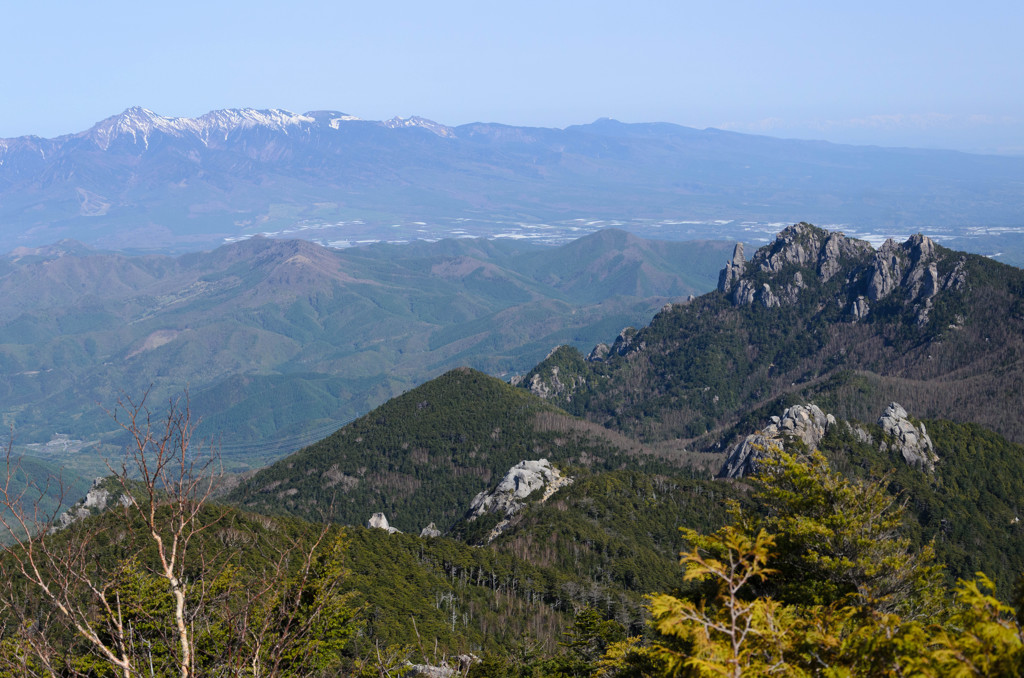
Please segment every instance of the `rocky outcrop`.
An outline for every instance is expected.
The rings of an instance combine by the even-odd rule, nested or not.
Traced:
[[[780,416],[772,416],[770,421],[760,432],[750,435],[735,445],[729,453],[721,474],[726,477],[735,478],[747,475],[756,470],[757,461],[761,458],[773,447],[783,447],[789,440],[799,440],[809,449],[815,449],[829,427],[837,422],[831,414],[827,414],[814,404],[789,406]]]
[[[513,377],[509,382],[514,386],[524,386],[533,394],[543,399],[563,399],[567,402],[571,401],[574,394],[586,387],[587,383],[586,376],[589,370],[586,364],[586,360],[577,349],[567,345],[560,345],[551,350],[544,360],[532,372],[520,377]]]
[[[872,263],[867,289],[868,300],[875,301],[886,297],[896,289],[903,277],[904,258],[892,239],[888,239],[876,254]]]
[[[410,664],[400,675],[404,678],[453,678],[456,674],[456,669],[447,665],[437,666],[425,664]]]
[[[472,501],[470,507],[470,516],[475,517],[488,513],[500,513],[510,516],[522,508],[524,499],[540,488],[546,488],[544,495],[548,496],[558,489],[572,482],[570,477],[565,476],[546,459],[531,461],[522,461],[512,467],[492,492],[481,492]]]
[[[777,307],[781,304],[769,284],[764,283],[759,286],[748,280],[742,280],[737,287],[732,296],[735,305],[750,305],[756,302],[767,308]]]
[[[409,664],[399,675],[403,678],[421,677],[426,678],[451,678],[455,676],[464,676],[468,674],[472,666],[481,661],[476,655],[470,654],[456,655],[450,660],[443,660],[440,665],[420,664]]]
[[[900,245],[889,239],[875,252],[867,242],[849,238],[839,232],[831,233],[801,222],[783,230],[774,242],[759,249],[748,263],[744,261],[741,246],[720,273],[719,288],[737,306],[758,304],[767,308],[797,303],[803,289],[837,280],[831,286],[839,307],[848,309],[849,318],[856,322],[868,318],[874,303],[898,293],[914,315],[919,326],[928,323],[936,295],[945,290],[960,290],[966,285],[965,259],[961,259],[953,270],[944,276],[940,275],[940,264],[944,255],[931,239],[918,233]],[[812,272],[813,282],[807,275]]]
[[[633,348],[634,350],[638,348],[642,350],[644,347],[641,345],[635,347],[634,341],[638,333],[637,329],[631,326],[622,329],[610,349],[611,352],[620,355],[624,355],[629,349]]]
[[[94,479],[92,487],[83,499],[70,507],[58,517],[57,521],[50,530],[51,533],[62,530],[93,515],[99,514],[114,506],[127,506],[132,503],[132,498],[126,493],[116,477],[99,477]]]
[[[428,526],[425,527],[421,530],[420,537],[425,538],[434,538],[439,537],[443,534],[436,526],[434,522],[430,522]]]
[[[841,263],[844,259],[856,258],[862,254],[865,249],[865,243],[848,238],[840,232],[833,232],[826,237],[818,255],[817,273],[822,282],[827,282],[843,269]]]
[[[933,443],[928,435],[923,423],[915,426],[909,419],[906,410],[896,402],[891,402],[879,419],[878,424],[891,442],[891,448],[900,452],[907,464],[933,471],[938,458],[935,452]],[[889,444],[884,441],[880,445],[883,451],[890,448]]]
[[[757,461],[765,455],[771,448],[780,444],[779,439],[759,434],[753,434],[746,437],[730,450],[724,466],[719,474],[728,478],[738,478],[756,472]]]
[[[806,223],[799,223],[784,229],[771,244],[759,248],[749,263],[742,262],[742,248],[738,247],[740,259],[734,258],[720,274],[719,290],[727,294],[735,306],[758,303],[768,308],[797,302],[801,291],[809,287],[804,272],[811,272],[820,282],[828,282],[850,263],[861,262],[871,250],[869,243],[848,238],[841,233],[830,233]]]
[[[373,514],[368,521],[367,526],[369,528],[381,529],[387,531],[389,534],[400,533],[399,529],[390,526],[384,513],[378,512]]]
[[[726,266],[720,273],[718,287],[719,291],[728,294],[732,289],[735,283],[741,279],[746,269],[746,263],[744,255],[744,248],[743,243],[736,243],[731,261],[727,262]]]
[[[900,246],[890,240],[886,241],[873,259],[867,286],[867,295],[870,300],[876,301],[902,290],[903,300],[912,306],[918,325],[925,325],[928,321],[934,298],[943,290],[961,290],[966,283],[965,260],[962,256],[954,268],[942,279],[939,273],[940,252],[932,239],[917,233]]]
[[[472,521],[486,514],[498,514],[503,516],[503,520],[493,529],[488,539],[489,542],[499,535],[511,523],[511,518],[525,506],[525,500],[536,492],[542,490],[536,501],[543,503],[561,488],[573,482],[571,477],[565,476],[546,459],[519,462],[511,468],[492,492],[481,492],[472,500],[466,519]]]
[[[850,307],[850,315],[857,321],[864,319],[870,311],[870,306],[867,299],[860,294],[853,302]]]
[[[791,406],[785,410],[781,416],[773,416],[763,429],[748,436],[734,445],[729,452],[721,473],[723,477],[736,478],[756,472],[757,463],[770,449],[785,447],[787,443],[798,440],[809,450],[816,449],[829,428],[837,424],[837,420],[813,404]],[[884,452],[891,449],[898,451],[909,465],[932,471],[938,459],[932,442],[923,424],[916,425],[910,421],[906,412],[897,402],[889,404],[877,422],[882,429],[885,437],[878,446]],[[841,422],[860,443],[874,444],[874,439],[865,428],[847,422]]]

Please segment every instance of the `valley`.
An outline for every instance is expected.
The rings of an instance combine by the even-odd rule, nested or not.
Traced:
[[[514,242],[466,239],[333,250],[307,242],[259,238],[224,246],[211,252],[177,256],[133,256],[92,250],[72,241],[7,256],[0,263],[0,400],[4,424],[14,429],[18,448],[93,475],[105,473],[101,459],[117,452],[114,428],[106,412],[123,392],[134,397],[149,391],[151,404],[188,389],[202,437],[214,440],[231,471],[257,467],[318,439],[380,403],[449,368],[465,364],[500,376],[527,369],[560,342],[587,347],[625,326],[645,322],[661,305],[712,289],[719,265],[731,246],[721,241],[669,243],[644,240],[620,231],[604,231],[556,248]],[[44,446],[55,434],[77,441],[73,456]]]
[[[394,356],[387,371],[399,375],[408,348],[436,346],[438,374],[397,395],[377,390],[381,403],[308,446],[249,473],[225,475],[218,487],[182,496],[212,480],[196,463],[231,459],[202,444],[192,417],[208,403],[244,403],[254,387],[276,421],[304,421],[312,401],[287,398],[290,373],[234,375],[177,403],[162,429],[160,404],[120,403],[118,421],[127,422],[137,470],[95,484],[51,544],[92,540],[125,578],[105,583],[133,606],[143,585],[165,597],[178,590],[177,576],[129,569],[147,550],[147,534],[186,525],[197,555],[182,565],[207,594],[191,600],[196,647],[221,647],[199,660],[210,667],[298,655],[261,653],[230,620],[237,609],[271,620],[261,633],[302,656],[300,676],[314,664],[352,675],[435,669],[444,662],[471,676],[534,675],[669,675],[687,615],[696,601],[717,600],[710,582],[686,578],[679,560],[713,570],[723,552],[747,568],[775,565],[747,594],[793,624],[770,646],[789,667],[814,665],[801,650],[822,618],[886,644],[877,614],[904,639],[887,652],[947,670],[946,645],[972,652],[957,633],[907,645],[928,624],[957,629],[994,618],[958,579],[1012,600],[1024,567],[1020,497],[1024,495],[1024,450],[1019,412],[1024,272],[984,257],[947,249],[920,235],[878,246],[800,222],[749,255],[743,244],[651,242],[617,231],[604,231],[554,250],[470,239],[413,245],[332,251],[308,243],[256,239],[180,258],[37,252],[35,261],[7,261],[8,271],[50,284],[34,287],[40,308],[65,309],[78,292],[53,269],[105,271],[102,288],[142,330],[122,350],[126,362],[172,349],[169,362],[195,353],[181,339],[228,317],[260,319],[246,342],[234,331],[196,346],[224,345],[231,355],[268,360],[252,350],[284,327],[311,350],[285,359],[325,365],[365,353]],[[530,307],[554,309],[521,342],[499,378],[466,366],[444,369],[444,360],[486,355],[522,327]],[[358,317],[383,318],[346,353],[331,347],[324,332]],[[857,675],[878,675],[877,655],[835,643],[828,656]],[[592,320],[593,308],[648,308],[657,306],[632,327]],[[172,513],[197,501],[203,510],[166,524],[145,509],[151,502]],[[161,628],[161,612],[142,606],[132,613],[145,634]],[[319,635],[278,636],[280,623],[306,618]],[[277,607],[275,591],[305,591],[306,607]],[[556,320],[580,317],[572,343],[560,342]],[[145,463],[178,455],[184,463],[168,476]],[[384,353],[375,339],[385,330],[407,342]],[[326,371],[303,373],[306,383],[332,391]],[[33,488],[48,469],[28,466],[19,481]],[[500,337],[479,333],[507,313]],[[108,570],[83,564],[87,576],[102,582]],[[999,661],[1015,661],[1015,649],[994,649]],[[54,312],[57,328],[83,322]],[[714,274],[694,264],[717,258]],[[693,295],[687,281],[715,289]],[[67,437],[48,447],[72,450]],[[95,652],[79,637],[76,652]],[[320,291],[326,278],[337,299]],[[429,326],[437,339],[415,336]]]

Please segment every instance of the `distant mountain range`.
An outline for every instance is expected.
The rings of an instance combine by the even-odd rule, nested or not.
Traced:
[[[310,242],[254,238],[205,253],[135,256],[96,251],[72,240],[0,257],[0,412],[5,426],[13,426],[19,443],[38,443],[30,451],[96,471],[97,455],[71,454],[60,438],[52,451],[43,444],[57,432],[93,444],[113,427],[103,408],[112,406],[120,392],[137,397],[149,388],[156,403],[188,386],[203,435],[215,437],[231,469],[257,465],[318,438],[383,401],[453,366],[468,365],[499,375],[527,370],[557,345],[567,342],[585,349],[624,326],[646,322],[662,305],[713,289],[716,272],[732,247],[726,242],[655,242],[620,231],[604,231],[556,248],[521,242],[466,239],[332,250]]]
[[[670,124],[626,124],[607,119],[559,130],[479,123],[450,127],[417,117],[368,122],[340,112],[316,111],[300,115],[280,110],[222,110],[196,118],[166,118],[144,108],[131,108],[80,133],[49,139],[28,136],[0,141],[0,251],[43,245],[67,238],[106,248],[156,250],[201,249],[262,232],[356,221],[343,228],[365,239],[395,240],[395,222],[533,223],[573,219],[704,219],[839,223],[910,231],[936,227],[1020,226],[1020,206],[1024,200],[1024,158],[979,156],[953,152],[847,146],[693,129]],[[418,237],[414,229],[401,237]]]

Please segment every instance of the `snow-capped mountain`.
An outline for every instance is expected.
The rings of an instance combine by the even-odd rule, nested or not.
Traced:
[[[162,116],[144,107],[132,107],[119,114],[99,122],[90,129],[75,136],[91,140],[102,150],[108,150],[115,140],[130,138],[133,143],[148,148],[150,137],[156,133],[179,138],[193,138],[208,146],[211,140],[224,141],[231,135],[240,131],[258,129],[286,134],[296,130],[305,131],[322,126],[337,130],[345,122],[361,121],[358,117],[335,111],[322,111],[300,114],[281,109],[226,109],[212,111],[196,118]],[[391,129],[414,127],[421,128],[443,137],[455,137],[451,128],[418,116],[404,119],[397,117],[376,124]]]
[[[236,130],[242,129],[261,128],[287,133],[290,127],[310,125],[316,122],[313,118],[278,109],[265,110],[245,109],[232,109],[212,111],[198,118],[170,117],[161,116],[146,108],[132,107],[120,114],[101,121],[80,135],[94,141],[99,148],[107,150],[112,142],[118,138],[131,137],[134,142],[148,147],[149,138],[155,133],[182,138],[193,137],[207,144],[211,136],[225,136]]]
[[[407,118],[402,118],[397,116],[381,123],[386,127],[393,129],[406,128],[421,128],[431,132],[441,137],[454,138],[456,135],[452,128],[418,116],[414,116]]]
[[[0,252],[73,238],[103,248],[200,248],[258,233],[371,218],[382,226],[371,237],[382,237],[394,222],[477,220],[492,223],[604,219],[806,221],[896,228],[908,233],[923,227],[968,225],[1020,226],[1019,205],[1024,204],[1024,158],[988,157],[938,151],[869,148],[767,138],[667,124],[626,124],[607,119],[563,129],[517,127],[495,123],[472,123],[454,128],[416,116],[375,122],[330,109],[297,114],[286,110],[226,109],[193,118],[164,116],[136,106],[96,124],[88,130],[51,139],[29,136],[0,140]]]

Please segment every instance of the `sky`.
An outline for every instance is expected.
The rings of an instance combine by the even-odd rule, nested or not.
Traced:
[[[450,125],[482,121],[561,128],[607,116],[627,122],[657,121],[785,137],[821,139],[843,143],[946,148],[976,152],[1024,154],[1024,3],[1016,2],[857,2],[604,1],[430,2],[334,2],[239,0],[177,0],[173,3],[43,1],[6,3],[0,45],[0,138],[34,134],[45,138],[81,131],[136,104],[167,116],[197,116],[216,108],[281,108],[296,112],[329,108],[370,120],[419,115]]]

